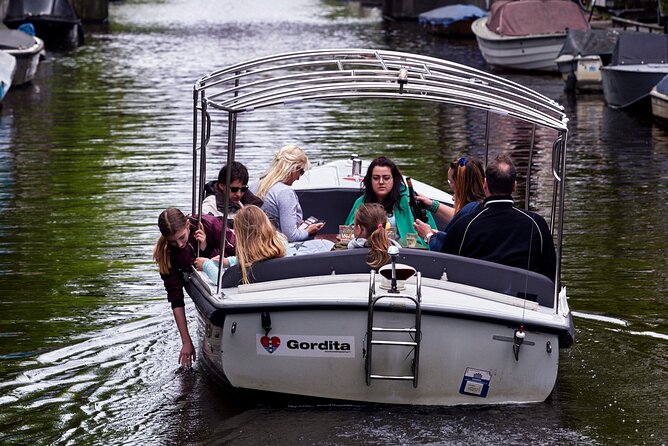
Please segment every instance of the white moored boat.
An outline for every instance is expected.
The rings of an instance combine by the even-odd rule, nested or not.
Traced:
[[[235,389],[352,401],[424,405],[492,404],[544,401],[552,391],[557,378],[560,349],[571,347],[574,327],[562,284],[530,271],[474,259],[403,247],[394,255],[397,283],[391,283],[392,268],[383,267],[379,274],[368,268],[365,249],[344,250],[270,260],[253,264],[251,284],[240,285],[241,273],[236,265],[221,274],[216,285],[195,270],[188,274],[186,289],[198,309],[203,367]],[[476,109],[490,121],[498,118],[522,121],[532,127],[527,173],[538,168],[537,131],[554,137],[540,152],[551,152],[552,202],[549,219],[560,259],[563,229],[564,177],[567,132],[565,112],[556,102],[510,81],[461,65],[430,57],[382,50],[342,49],[288,53],[242,63],[211,73],[194,84],[193,156],[193,211],[202,206],[209,125],[216,116],[227,119],[227,165],[235,157],[238,116],[261,108],[300,104],[297,113],[326,102],[359,99],[418,100]],[[359,181],[347,160],[315,167],[295,186],[306,215],[323,216],[334,227],[345,220],[353,200],[360,194]],[[446,194],[416,182],[417,191],[445,199]],[[530,180],[526,182],[527,197],[532,197]],[[560,278],[560,261],[555,276]]]
[[[472,29],[484,59],[491,67],[520,70],[541,71],[557,71],[557,65],[555,61],[566,39],[568,30],[588,30],[589,25],[579,5],[569,0],[496,0],[491,7],[489,16],[478,19],[473,22]]]

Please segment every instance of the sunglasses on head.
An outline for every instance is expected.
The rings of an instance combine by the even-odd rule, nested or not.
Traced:
[[[467,159],[464,157],[462,157],[457,160],[452,162],[450,165],[450,166],[452,169],[456,169],[458,167],[462,167],[466,165],[467,163]]]
[[[230,190],[232,193],[236,193],[240,191],[244,193],[247,191],[248,191],[249,187],[248,186],[236,187],[231,186],[230,189]]]

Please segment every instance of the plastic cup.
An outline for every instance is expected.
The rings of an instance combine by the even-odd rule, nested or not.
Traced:
[[[341,241],[349,241],[352,239],[353,235],[353,231],[354,225],[339,225],[339,237]]]
[[[405,237],[406,241],[406,246],[410,248],[415,248],[417,243],[417,237],[418,237],[416,233],[407,233]]]
[[[396,233],[396,228],[391,227],[387,229],[386,228],[387,237],[391,240],[396,240],[397,232]]]

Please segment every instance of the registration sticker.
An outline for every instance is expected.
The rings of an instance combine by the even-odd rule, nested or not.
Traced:
[[[489,384],[491,380],[491,372],[478,369],[467,367],[460,388],[459,393],[481,397],[486,397],[489,389]]]

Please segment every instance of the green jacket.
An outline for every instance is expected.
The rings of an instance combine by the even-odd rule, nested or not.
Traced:
[[[393,211],[397,228],[399,238],[405,240],[405,235],[408,233],[416,233],[415,228],[412,226],[415,219],[410,209],[408,189],[403,183],[400,190],[401,193],[399,207],[395,206]],[[354,223],[354,218],[358,207],[364,203],[364,194],[355,201],[355,202],[350,212],[345,224],[349,225]],[[430,212],[427,212],[428,222],[431,227],[436,230],[437,228],[436,224]],[[418,237],[418,242],[424,247],[428,247],[427,243],[420,237]]]

